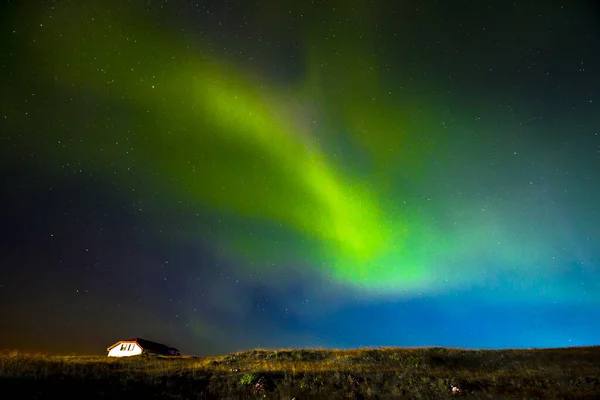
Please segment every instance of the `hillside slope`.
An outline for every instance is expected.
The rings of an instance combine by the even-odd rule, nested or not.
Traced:
[[[41,399],[58,396],[62,399],[72,398],[101,399],[135,398],[154,399],[340,399],[436,399],[455,398],[484,399],[521,398],[558,399],[600,399],[600,346],[575,348],[523,350],[471,350],[436,348],[392,348],[337,350],[310,349],[253,350],[216,357],[134,357],[119,359],[96,356],[66,356],[36,355],[8,352],[0,357],[0,389],[14,399]]]

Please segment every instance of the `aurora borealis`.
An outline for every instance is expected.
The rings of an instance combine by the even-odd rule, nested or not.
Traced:
[[[193,2],[171,0],[142,2],[100,1],[7,3],[1,16],[0,101],[1,158],[3,174],[0,298],[4,346],[47,351],[100,353],[116,339],[139,336],[171,344],[188,354],[212,354],[257,347],[447,346],[476,348],[543,347],[598,344],[600,328],[600,177],[600,25],[597,8],[584,2],[452,2],[325,1]]]

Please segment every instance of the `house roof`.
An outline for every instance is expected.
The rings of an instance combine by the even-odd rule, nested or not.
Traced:
[[[167,354],[169,350],[179,351],[178,349],[154,342],[141,338],[129,338],[131,339],[122,340],[115,343],[106,349],[109,351],[113,348],[121,344],[128,343],[136,343],[143,349],[154,352],[159,353]]]

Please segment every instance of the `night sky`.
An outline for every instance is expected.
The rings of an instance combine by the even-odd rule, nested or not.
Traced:
[[[504,0],[405,1],[295,0],[237,1],[4,1],[0,13],[0,347],[30,351],[103,354],[114,341],[137,336],[175,346],[185,354],[211,355],[253,348],[395,346],[441,346],[475,348],[554,347],[600,344],[600,12],[594,1]]]

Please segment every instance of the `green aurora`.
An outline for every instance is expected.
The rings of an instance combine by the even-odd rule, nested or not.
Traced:
[[[324,24],[308,29],[306,74],[294,86],[280,87],[275,80],[259,79],[208,50],[146,22],[149,18],[126,19],[125,4],[113,8],[65,3],[35,12],[26,47],[14,42],[25,62],[37,65],[36,78],[70,100],[60,109],[39,99],[38,115],[12,115],[12,122],[23,126],[43,120],[56,119],[63,134],[61,153],[50,151],[56,138],[40,132],[29,145],[59,169],[80,164],[84,155],[84,168],[110,181],[133,186],[142,198],[152,198],[144,207],[158,213],[173,199],[192,207],[207,206],[230,224],[255,224],[244,233],[214,232],[230,257],[277,264],[292,253],[336,280],[368,290],[418,292],[442,285],[449,289],[475,277],[460,273],[465,267],[455,266],[455,273],[443,272],[440,260],[451,260],[473,250],[489,248],[496,239],[472,231],[474,226],[489,226],[488,221],[474,220],[451,234],[434,223],[429,210],[399,200],[399,176],[406,182],[421,179],[427,174],[422,162],[444,139],[441,123],[419,114],[419,126],[411,113],[420,113],[419,104],[407,107],[407,101],[381,85],[381,65],[368,40],[370,27],[353,25],[353,18],[364,17],[358,6],[335,19],[345,21],[344,39],[316,40]],[[76,102],[106,102],[105,112],[92,115],[96,122],[83,132],[75,128],[78,119]],[[332,159],[327,147],[342,142],[362,157],[360,174],[351,158]],[[258,233],[262,225],[284,230],[291,240],[281,243]],[[33,8],[22,9],[32,22]],[[194,237],[194,232],[184,232],[182,238]],[[514,258],[513,250],[503,258]]]

